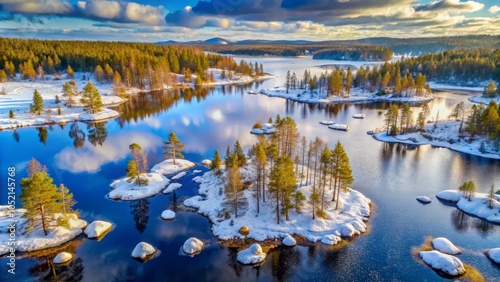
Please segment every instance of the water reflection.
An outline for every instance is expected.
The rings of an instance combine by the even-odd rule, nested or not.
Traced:
[[[46,145],[48,136],[48,131],[46,127],[37,127],[38,135],[40,143],[44,143],[42,144]]]
[[[70,138],[73,139],[73,144],[75,148],[80,148],[84,145],[86,136],[83,130],[79,128],[78,123],[75,122],[70,126],[69,135]]]
[[[102,122],[100,123],[89,123],[87,127],[88,131],[88,141],[94,146],[100,145],[101,146],[103,145],[108,135],[108,133],[106,127],[106,122]]]
[[[18,144],[20,140],[20,136],[18,132],[16,131],[18,130],[14,130],[13,133],[13,137]]]
[[[149,214],[148,216],[149,208],[149,200],[147,199],[142,199],[135,201],[131,202],[130,206],[134,221],[136,230],[140,233],[143,233],[146,229],[147,225],[149,221]]]
[[[456,231],[460,232],[464,232],[468,230],[469,228],[469,221],[470,217],[464,212],[458,209],[455,209],[451,214],[451,221]]]

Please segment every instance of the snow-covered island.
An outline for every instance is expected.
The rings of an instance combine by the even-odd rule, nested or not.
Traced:
[[[473,137],[465,133],[459,135],[460,121],[441,121],[437,123],[426,124],[424,128],[424,132],[414,132],[402,134],[398,134],[393,136],[388,135],[385,131],[378,133],[372,135],[374,139],[384,142],[408,144],[413,145],[429,145],[451,149],[451,150],[481,157],[495,159],[500,159],[500,151],[496,149],[493,142],[482,136],[477,136]]]
[[[63,95],[63,86],[72,80],[64,75],[60,76],[48,75],[43,79],[38,79],[33,81],[21,78],[19,74],[14,78],[7,82],[0,83],[0,90],[4,93],[0,95],[0,130],[13,129],[20,127],[32,126],[79,121],[91,122],[92,121],[100,121],[118,117],[120,113],[106,107],[111,106],[115,106],[127,100],[115,95],[113,89],[113,84],[109,82],[97,82],[92,74],[78,72],[74,74],[74,80],[80,93],[88,82],[92,82],[100,93],[103,106],[103,110],[93,114],[85,112],[83,105],[80,102],[82,94],[77,95],[73,97],[74,103],[72,107],[67,104],[68,98]],[[43,100],[44,109],[40,116],[34,113],[30,113],[30,105],[32,102],[35,89],[39,92]],[[136,88],[126,89],[124,95],[132,95],[141,91]],[[15,116],[12,119],[9,115],[11,109]],[[58,106],[61,110],[61,114],[58,113]]]
[[[436,196],[438,199],[455,203],[459,209],[465,212],[495,223],[500,223],[500,195],[495,195],[490,208],[489,203],[489,195],[484,193],[475,193],[470,199],[463,196],[463,192],[458,190],[446,190],[439,192]]]
[[[228,240],[238,238],[251,238],[257,241],[263,241],[267,239],[287,238],[291,234],[299,235],[312,242],[321,241],[323,237],[331,235],[337,237],[350,238],[355,235],[365,232],[367,227],[365,223],[369,219],[371,201],[359,192],[351,189],[345,192],[340,192],[339,210],[334,209],[336,203],[330,202],[325,209],[325,218],[312,219],[312,207],[310,203],[306,202],[300,214],[294,211],[290,213],[288,221],[283,218],[283,223],[276,223],[275,214],[275,205],[269,201],[260,204],[260,212],[257,214],[256,201],[253,192],[248,189],[242,191],[242,196],[246,204],[238,212],[238,217],[225,215],[226,207],[226,196],[224,192],[225,172],[218,176],[213,170],[205,173],[202,177],[198,195],[184,201],[185,206],[196,208],[197,212],[208,217],[212,223],[212,231],[220,240]],[[256,173],[249,166],[240,168],[240,174],[245,176],[242,183],[250,183],[256,180]],[[298,188],[307,199],[311,195],[312,185],[307,185]],[[239,231],[242,226],[246,226],[250,229],[248,235],[242,235]],[[325,188],[325,197],[331,199],[334,192]],[[287,243],[292,244],[291,240],[287,239]]]
[[[425,93],[420,96],[403,96],[391,94],[379,95],[376,92],[364,91],[358,88],[352,89],[349,96],[328,96],[328,95],[315,90],[311,91],[303,89],[289,89],[287,94],[286,87],[278,86],[273,88],[261,89],[259,92],[270,97],[277,97],[299,102],[315,104],[316,103],[361,103],[387,101],[394,102],[419,103],[424,103],[432,100],[436,97],[434,95]]]
[[[56,225],[56,220],[50,221],[48,225],[48,234],[45,235],[41,224],[36,224],[31,230],[27,231],[28,219],[23,218],[26,209],[16,209],[11,211],[8,206],[0,206],[0,256],[10,253],[14,251],[21,252],[31,252],[59,246],[74,239],[82,233],[84,228],[87,226],[87,222],[78,218],[76,214],[67,214],[69,225],[68,229],[64,227]],[[9,246],[12,223],[16,225],[15,233],[16,235],[15,246]],[[56,214],[55,219],[61,216],[61,214]]]
[[[276,78],[276,76],[271,74],[265,74],[261,75],[253,76],[237,73],[233,71],[228,70],[224,70],[216,68],[209,68],[206,72],[211,77],[213,77],[213,81],[207,82],[198,83],[197,85],[204,86],[216,86],[223,85],[242,84],[246,84],[258,81],[262,81],[270,79]],[[196,75],[193,76],[196,78]],[[231,72],[231,74],[228,73]]]

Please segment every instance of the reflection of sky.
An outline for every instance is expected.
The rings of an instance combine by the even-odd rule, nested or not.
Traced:
[[[129,145],[132,143],[137,143],[142,147],[145,152],[156,151],[161,144],[161,140],[156,136],[148,132],[134,131],[136,132],[120,132],[108,138],[102,146],[93,146],[87,142],[83,148],[77,149],[68,146],[54,157],[58,168],[70,171],[74,173],[83,172],[94,172],[99,170],[102,165],[112,162],[118,161],[124,158],[129,152]]]

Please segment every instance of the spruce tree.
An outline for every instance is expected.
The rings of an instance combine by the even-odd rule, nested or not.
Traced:
[[[339,199],[340,189],[347,191],[348,186],[354,181],[350,164],[349,158],[342,145],[339,141],[331,154],[332,162],[332,170],[334,182],[334,193],[332,201],[336,201],[336,210],[339,206]]]
[[[214,154],[214,157],[211,163],[210,168],[211,170],[215,170],[216,174],[219,174],[220,172],[220,167],[222,164],[222,160],[221,158],[218,150],[216,150]]]
[[[0,70],[0,83],[4,83],[7,82],[7,75],[5,71],[6,70]]]
[[[184,148],[185,145],[180,141],[174,132],[171,132],[168,137],[168,141],[164,141],[163,150],[164,148],[164,153],[167,158],[169,158],[173,159],[173,163],[175,166],[176,162],[176,158],[183,159],[184,157],[181,153],[181,152]]]
[[[50,221],[57,212],[61,211],[61,205],[58,201],[60,198],[57,187],[52,183],[53,181],[46,172],[37,172],[30,177],[21,179],[21,183],[22,191],[20,195],[22,207],[27,210],[23,217],[29,219],[27,230],[31,229],[35,226],[36,222],[41,221],[42,227],[45,235],[47,235]]]
[[[294,169],[294,164],[292,159],[288,156],[284,156],[278,158],[271,172],[270,177],[269,190],[275,202],[276,219],[278,224],[280,223],[280,213],[284,215],[287,221],[289,218],[289,211],[294,207],[292,203],[292,197],[293,189],[296,184],[296,177]]]
[[[68,79],[74,79],[74,72],[71,66],[69,64],[66,70],[67,75]]]
[[[93,84],[92,82],[88,82],[84,88],[83,87],[83,92],[82,97],[80,101],[85,107],[86,111],[92,114],[99,112],[102,110],[103,105],[100,94]]]
[[[246,165],[247,163],[247,159],[240,144],[238,140],[236,140],[236,141],[233,148],[233,155],[237,156],[238,163],[236,164],[240,167],[242,167]]]
[[[11,108],[9,111],[9,118],[13,119],[14,117],[15,119],[15,115],[13,111],[12,110]]]
[[[147,158],[146,154],[143,151],[140,145],[136,143],[133,143],[128,146],[133,157],[133,161],[134,165],[129,164],[127,168],[127,176],[130,177],[128,181],[135,179],[135,183],[140,186],[148,184],[148,179],[141,178],[141,174],[146,173],[148,169]]]
[[[35,90],[33,96],[33,102],[30,106],[30,112],[32,113],[36,113],[39,115],[40,115],[44,108],[43,99],[41,95],[38,91],[39,90]]]
[[[237,219],[238,215],[238,207],[240,204],[241,192],[243,189],[243,185],[237,163],[237,156],[236,158],[236,162],[234,162],[232,167],[227,168],[227,175],[226,173],[227,180],[225,189],[226,193],[226,197],[229,205],[233,207],[235,216]]]

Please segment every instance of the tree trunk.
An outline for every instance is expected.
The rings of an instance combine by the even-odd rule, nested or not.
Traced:
[[[279,206],[279,192],[276,192],[276,212],[277,220],[277,224],[280,224]]]
[[[45,220],[45,216],[44,216],[45,214],[44,207],[41,203],[40,206],[40,208],[42,224],[44,233],[46,237],[48,234],[48,232]]]

